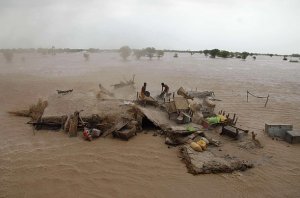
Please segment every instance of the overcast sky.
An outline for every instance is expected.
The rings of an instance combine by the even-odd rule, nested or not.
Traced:
[[[49,47],[53,45],[57,48],[119,48],[123,45],[128,45],[132,48],[142,48],[150,46],[160,49],[187,49],[194,50],[218,48],[233,51],[243,51],[286,54],[295,53],[300,53],[300,0],[174,0],[52,0],[0,0],[0,48],[26,48]]]

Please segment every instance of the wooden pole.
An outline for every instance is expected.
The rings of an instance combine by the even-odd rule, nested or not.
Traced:
[[[248,89],[247,91],[247,104],[248,102]]]
[[[234,122],[234,124],[235,126],[238,120],[238,116]]]
[[[269,95],[268,93],[267,99],[265,103],[264,107],[266,107],[269,99]]]

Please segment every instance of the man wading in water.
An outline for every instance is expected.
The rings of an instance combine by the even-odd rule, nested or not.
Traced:
[[[146,85],[147,85],[145,81],[144,84],[141,90],[141,98],[144,99],[145,98],[146,90]]]
[[[163,98],[164,96],[168,94],[169,88],[166,84],[162,83],[161,82],[162,89],[162,93],[161,91],[160,97]]]

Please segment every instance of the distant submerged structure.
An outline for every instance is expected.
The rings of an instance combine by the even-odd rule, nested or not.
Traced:
[[[284,55],[283,60],[285,60],[286,62],[287,58],[286,55],[285,57]]]
[[[176,58],[178,57],[178,54],[176,52],[173,57]]]
[[[289,62],[294,62],[295,63],[300,62],[298,60],[294,59],[290,59]]]
[[[52,46],[51,51],[52,56],[56,55],[55,48],[55,46]]]
[[[84,51],[83,56],[85,60],[85,61],[89,61],[90,55],[87,51]]]

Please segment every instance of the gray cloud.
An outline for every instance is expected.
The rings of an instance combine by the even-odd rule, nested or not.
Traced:
[[[184,1],[166,0],[141,1],[135,0],[117,0],[113,1],[93,0],[88,1],[70,0],[54,0],[50,1],[34,0],[21,1],[15,0],[0,0],[0,48],[35,47],[49,47],[53,45],[57,47],[84,48],[94,47],[99,48],[117,48],[126,44],[134,48],[140,48],[150,46],[163,49],[205,49],[218,48],[236,51],[244,51],[279,53],[300,53],[300,28],[298,22],[300,18],[299,9],[300,1],[294,0],[281,1],[277,0],[218,0],[188,0]]]

